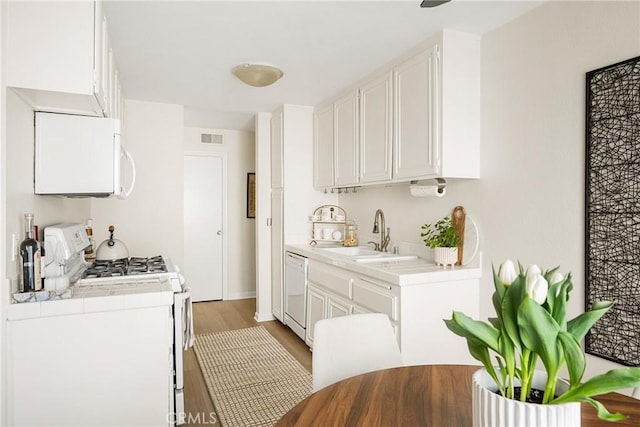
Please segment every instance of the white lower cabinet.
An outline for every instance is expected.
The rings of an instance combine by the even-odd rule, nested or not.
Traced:
[[[412,285],[401,286],[321,262],[313,259],[309,259],[307,306],[307,345],[313,347],[313,327],[318,320],[340,316],[373,312],[384,313],[388,315],[395,332],[405,363],[409,365],[442,363],[467,364],[476,362],[469,355],[465,340],[452,333],[447,329],[443,320],[451,317],[452,311],[461,311],[474,318],[479,317],[479,278],[457,279],[455,275],[441,280]]]
[[[307,294],[307,307],[306,330],[306,344],[312,348],[314,339],[314,327],[316,322],[325,318],[326,318],[326,293],[317,288],[309,283]]]
[[[307,345],[313,348],[313,328],[318,320],[348,315],[352,313],[352,308],[350,303],[352,278],[349,272],[309,259],[308,278],[307,309],[306,329],[307,333],[306,340]]]
[[[7,425],[76,426],[102,425],[157,426],[170,424],[173,397],[172,364],[173,323],[170,305],[145,308],[31,318],[7,321],[7,370],[10,374],[7,379]],[[83,302],[74,299],[48,302],[50,307]]]

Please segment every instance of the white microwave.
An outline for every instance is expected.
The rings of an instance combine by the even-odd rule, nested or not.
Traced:
[[[120,122],[116,119],[44,112],[35,112],[35,148],[34,193],[41,195],[59,195],[77,197],[114,197],[125,198],[129,196],[135,183],[135,164],[132,157],[121,145],[120,130]],[[127,171],[131,171],[130,183],[126,187]]]

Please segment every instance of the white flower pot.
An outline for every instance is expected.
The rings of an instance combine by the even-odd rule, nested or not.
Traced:
[[[508,427],[579,427],[581,422],[581,408],[580,403],[576,402],[553,405],[554,404],[538,404],[522,402],[505,398],[496,392],[498,388],[486,369],[482,368],[474,373],[472,379],[473,427],[501,426]],[[532,387],[544,391],[547,374],[543,371],[535,371]],[[560,379],[556,388],[556,394],[560,394],[568,389],[568,384]]]
[[[457,263],[458,253],[458,247],[435,247],[434,250],[434,260],[436,265],[441,265],[445,267],[449,265],[452,266]]]

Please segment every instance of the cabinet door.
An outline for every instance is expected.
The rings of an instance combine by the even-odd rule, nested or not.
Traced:
[[[284,180],[283,175],[283,159],[284,155],[283,150],[283,110],[281,109],[273,113],[271,121],[271,189],[279,188],[283,188],[283,184]]]
[[[393,179],[419,178],[437,176],[440,172],[437,142],[438,128],[438,115],[436,109],[438,95],[436,75],[437,47],[434,47],[406,61],[394,69],[395,97],[394,119],[395,123],[394,154],[394,164]]]
[[[345,186],[359,183],[358,160],[358,92],[354,91],[334,103],[334,148],[335,186]]]
[[[94,74],[93,91],[100,107],[104,111],[106,107],[107,95],[105,88],[106,71],[105,62],[107,58],[108,42],[107,21],[102,11],[102,1],[95,1],[94,28]]]
[[[346,316],[351,314],[351,305],[339,299],[335,298],[331,296],[328,296],[327,301],[327,318],[333,318]]]
[[[312,285],[310,284],[307,290],[307,307],[306,330],[306,342],[309,347],[313,347],[314,333],[314,327],[317,321],[326,318],[326,294]]]
[[[390,72],[364,85],[360,90],[360,183],[367,183],[391,180],[392,124],[392,73]]]
[[[271,216],[272,220],[271,233],[271,269],[272,303],[272,312],[275,317],[282,322],[284,318],[283,307],[283,258],[284,254],[283,233],[283,191],[277,189],[272,191],[271,198]]]
[[[167,426],[173,390],[172,369],[169,363],[172,346],[173,325],[170,306],[133,309],[35,318],[6,322],[7,364],[10,374],[7,379],[7,425],[108,425]]]
[[[361,307],[357,305],[354,305],[352,308],[352,314],[362,314],[371,313],[371,311],[365,308]]]
[[[333,122],[333,103],[316,111],[314,116],[314,187],[319,189],[330,187],[334,184],[333,145],[334,141]]]
[[[18,94],[37,111],[51,111],[102,116],[102,109],[95,96],[95,76],[94,70],[96,33],[95,22],[95,5],[93,1],[44,2],[18,1],[8,1],[6,5],[6,85],[18,88]]]
[[[108,91],[106,97],[106,101],[104,113],[106,117],[113,117],[114,113],[115,93],[115,82],[116,68],[115,61],[112,48],[109,48],[108,54],[107,59],[108,57],[108,73],[105,77],[105,80],[108,80]]]

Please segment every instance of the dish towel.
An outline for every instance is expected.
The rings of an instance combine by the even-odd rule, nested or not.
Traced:
[[[195,336],[193,324],[193,313],[192,300],[190,292],[192,290],[186,286],[183,292],[185,295],[184,301],[183,318],[183,346],[185,351],[190,347],[194,345],[195,340]]]

